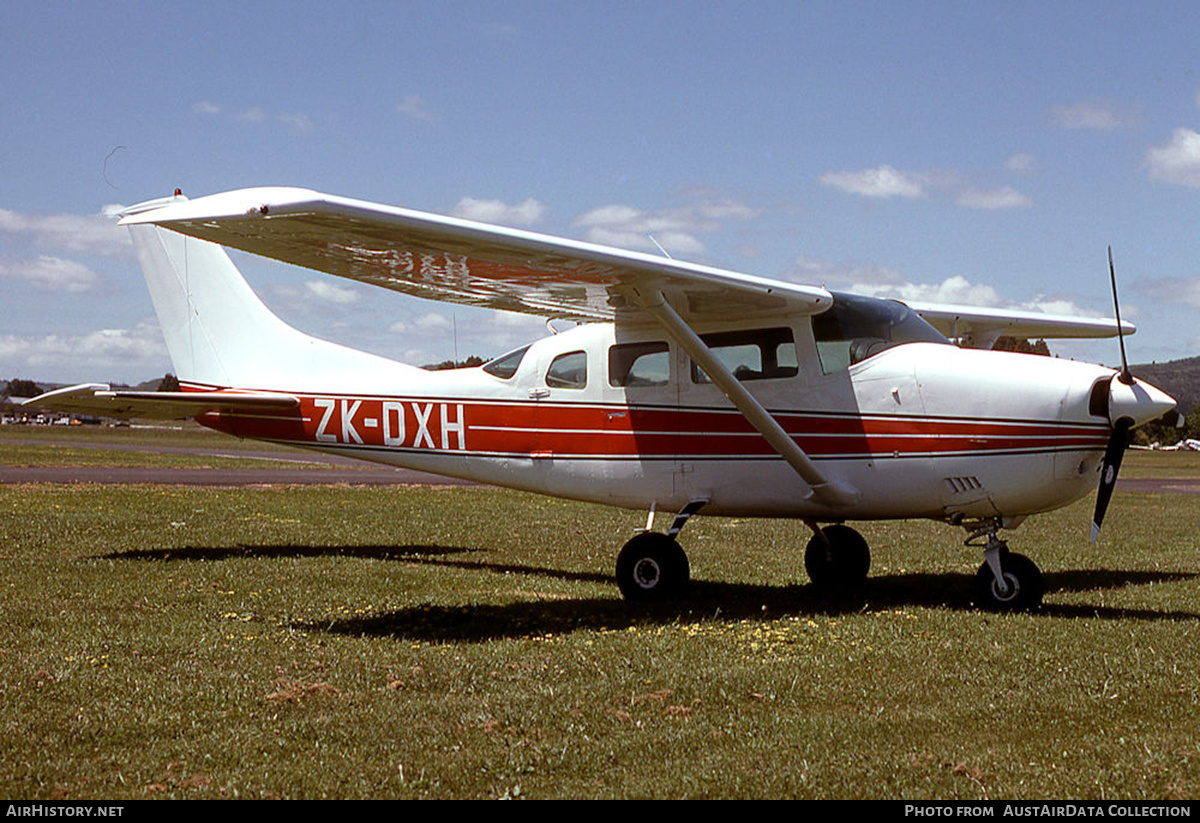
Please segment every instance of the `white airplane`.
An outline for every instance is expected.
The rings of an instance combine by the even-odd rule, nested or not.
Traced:
[[[187,417],[227,433],[567,498],[649,511],[646,529],[624,544],[616,563],[617,584],[628,600],[652,600],[677,595],[689,579],[689,564],[676,539],[692,514],[800,518],[811,530],[804,563],[814,584],[839,590],[862,585],[871,563],[867,543],[844,521],[929,518],[967,529],[966,544],[984,548],[974,597],[984,609],[1024,609],[1040,604],[1044,587],[1037,565],[1008,549],[999,532],[1086,496],[1100,482],[1092,539],[1100,527],[1131,427],[1159,418],[1175,407],[1173,398],[1128,374],[1097,365],[988,350],[1000,334],[1034,338],[1115,336],[1135,329],[1112,321],[963,307],[909,304],[834,292],[654,256],[290,188],[253,188],[189,200],[177,193],[124,211],[182,390],[174,394],[114,391],[99,383],[66,388],[29,401],[43,407],[120,417]],[[432,372],[307,336],[274,316],[247,285],[221,245],[421,297],[580,321],[576,327],[500,356],[480,367]],[[652,531],[657,510],[675,513],[666,532]]]

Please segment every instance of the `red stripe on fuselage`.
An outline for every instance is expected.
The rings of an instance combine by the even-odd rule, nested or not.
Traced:
[[[430,398],[398,398],[305,395],[296,414],[212,413],[197,418],[202,424],[237,436],[298,444],[413,450],[464,454],[551,455],[620,459],[686,456],[693,458],[768,457],[776,453],[739,413],[733,410]],[[813,458],[881,457],[1104,449],[1109,435],[1104,423],[1064,423],[1052,421],[940,418],[773,411],[775,418]]]

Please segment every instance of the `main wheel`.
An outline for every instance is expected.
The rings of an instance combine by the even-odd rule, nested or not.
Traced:
[[[681,593],[687,586],[690,574],[689,564],[685,553],[676,541],[667,535],[655,532],[646,532],[636,536],[626,543],[618,557],[616,567],[616,579],[621,592],[627,600],[644,602],[668,599]]]
[[[859,588],[864,584],[870,568],[870,550],[865,540],[856,530],[844,525],[836,524],[822,528],[820,534],[814,534],[807,545],[805,553],[805,568],[813,584],[821,588],[844,591]]]
[[[1000,558],[1001,569],[1009,590],[1002,592],[990,567],[986,562],[982,564],[975,577],[975,602],[979,607],[994,611],[1023,611],[1036,608],[1041,604],[1044,591],[1044,579],[1036,564],[1028,558],[1020,554],[1003,551]]]

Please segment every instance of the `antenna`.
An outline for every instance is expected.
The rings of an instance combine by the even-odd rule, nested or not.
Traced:
[[[648,237],[665,257],[673,260],[672,256],[666,250],[656,239],[653,235],[649,234],[648,233]]]

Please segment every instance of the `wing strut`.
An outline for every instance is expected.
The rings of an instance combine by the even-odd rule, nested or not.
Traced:
[[[747,420],[767,441],[811,488],[812,497],[831,507],[844,507],[854,504],[859,498],[858,490],[843,482],[829,479],[822,472],[770,414],[750,393],[723,363],[718,360],[702,340],[668,303],[659,289],[654,288],[644,291],[630,289],[630,295],[638,305],[653,316],[692,359],[702,368]]]

